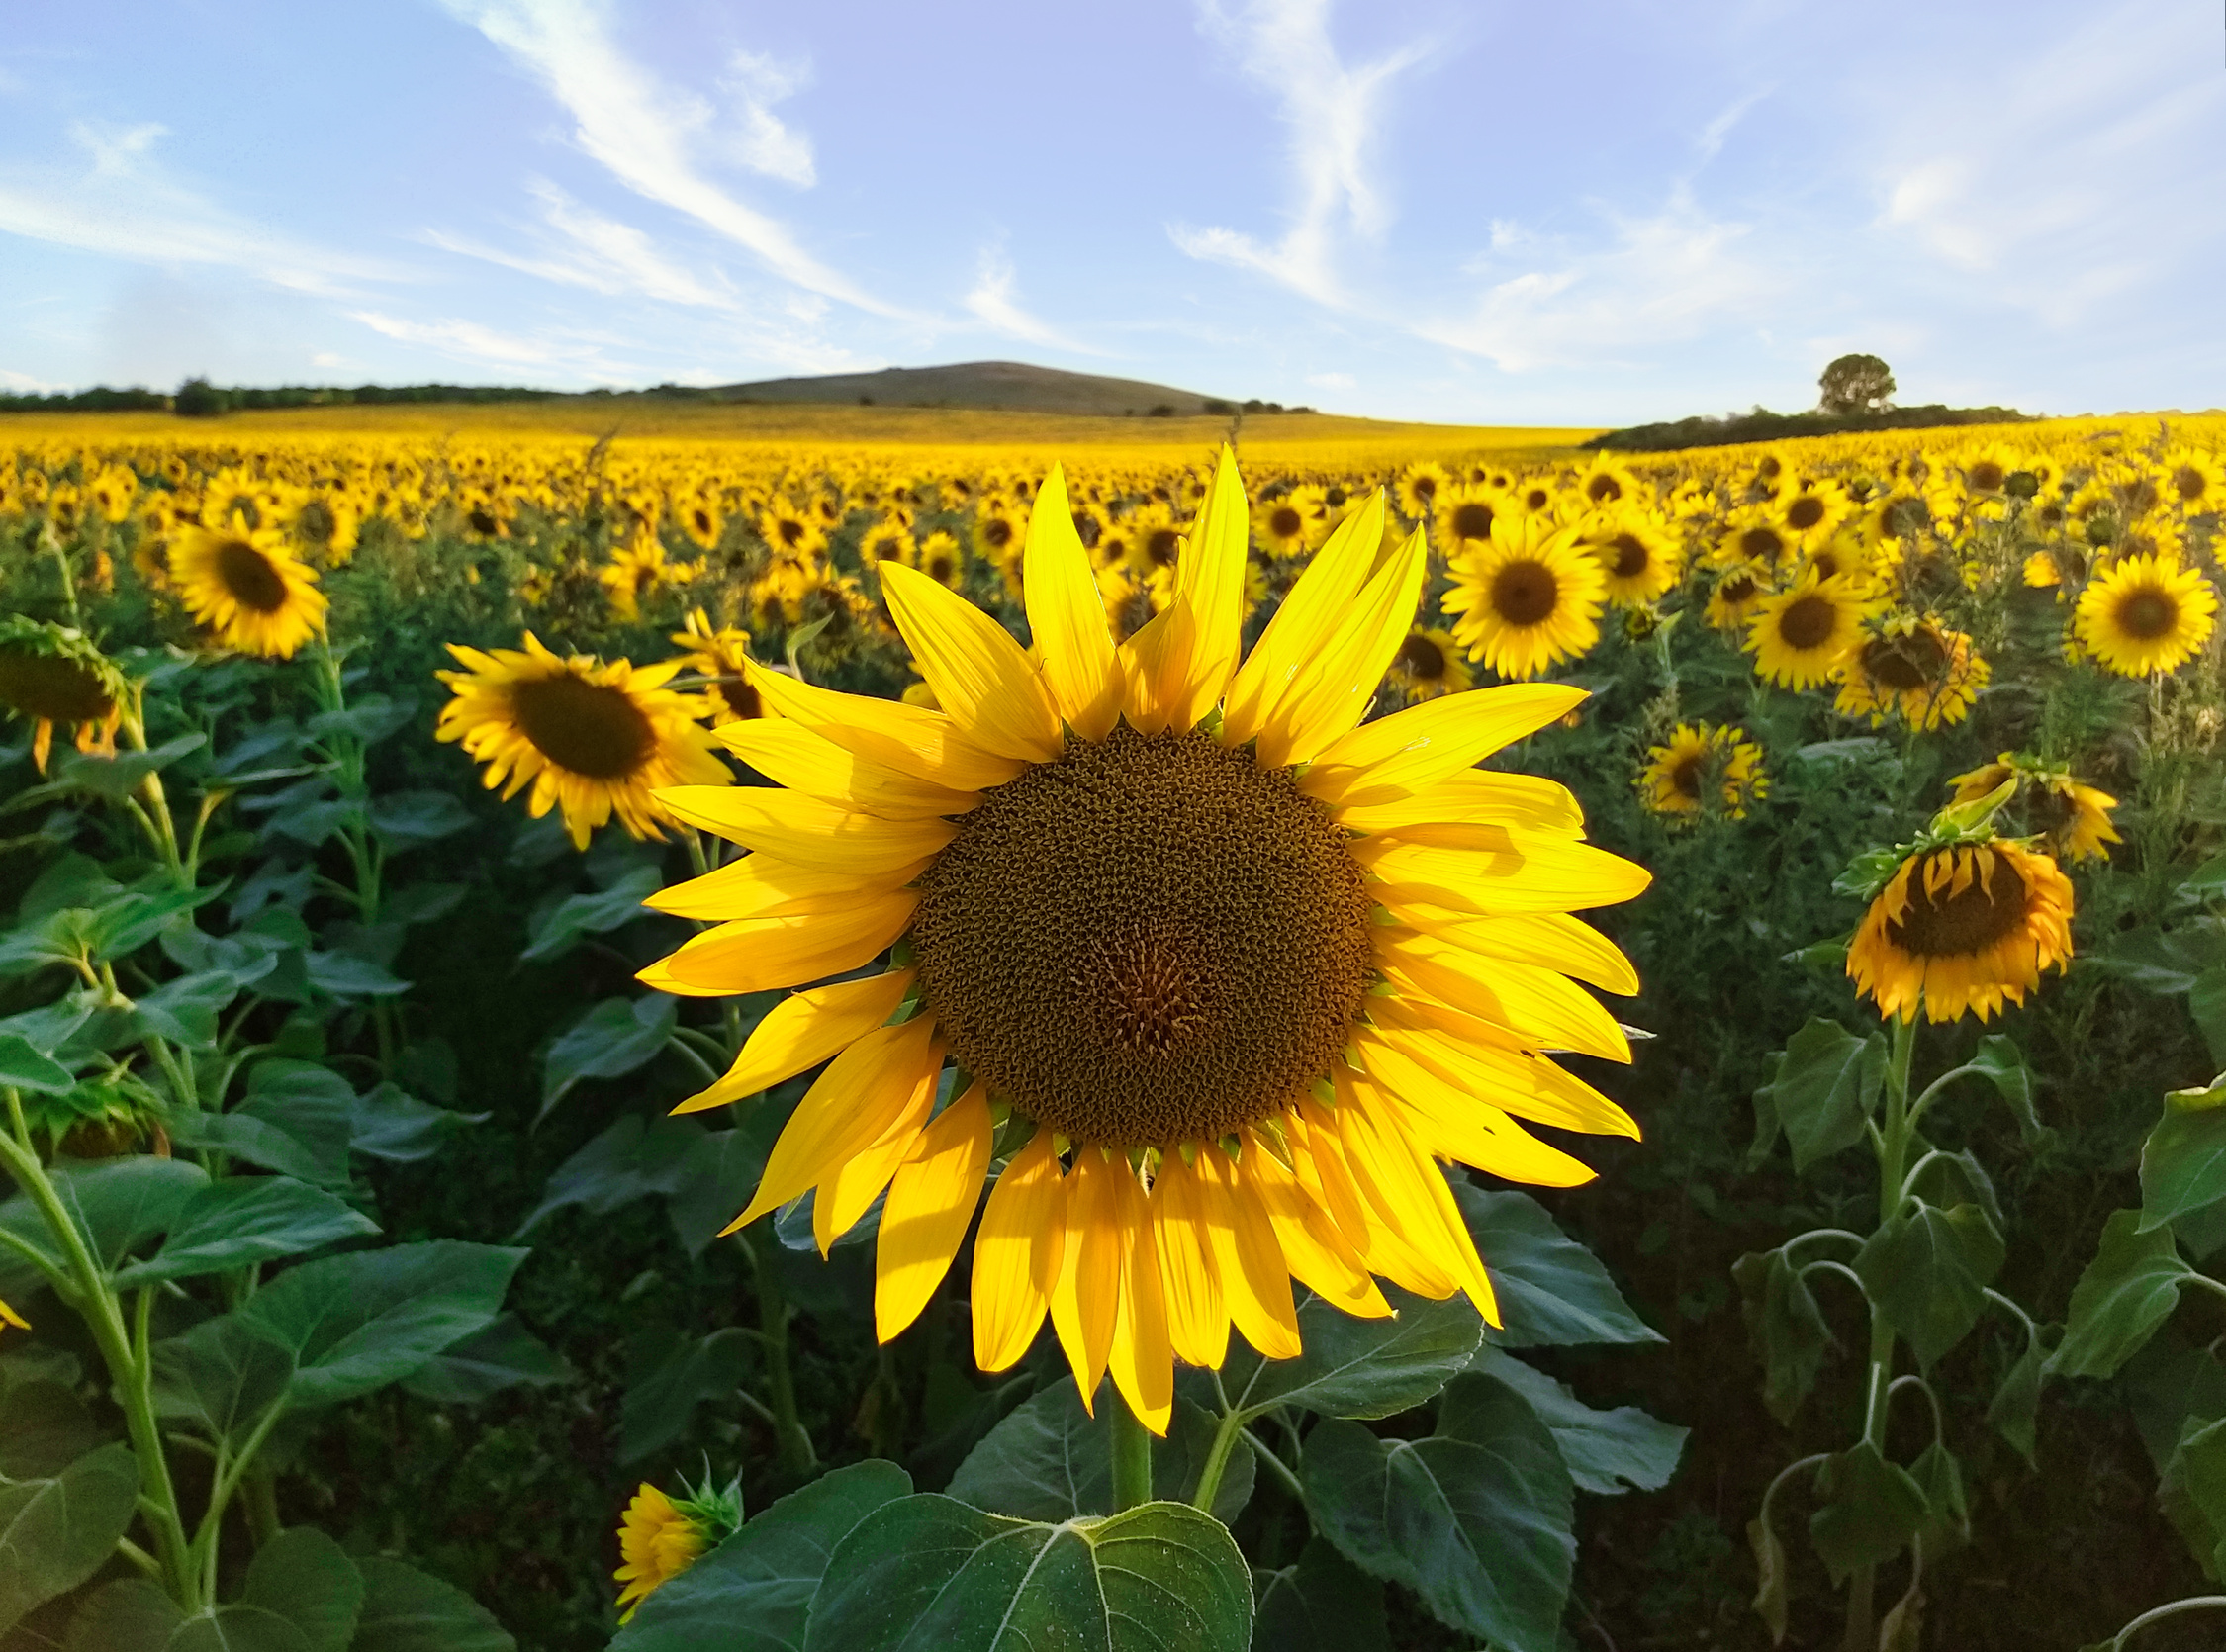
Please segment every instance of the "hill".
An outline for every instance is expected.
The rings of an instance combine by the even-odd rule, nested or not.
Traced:
[[[1248,403],[1148,382],[1071,372],[1009,361],[984,361],[924,368],[889,368],[875,372],[779,379],[718,387],[707,393],[713,399],[733,402],[838,404],[925,408],[957,408],[1103,416],[1165,416],[1228,415],[1243,407],[1247,412],[1283,411],[1257,402]]]
[[[1940,404],[1834,415],[1818,412],[1783,414],[1758,408],[1747,413],[1716,416],[1698,415],[1675,421],[1611,430],[1581,443],[1584,448],[1624,451],[1671,451],[1702,447],[1733,445],[1832,434],[2033,421],[2035,416],[2007,408],[1953,409]]]

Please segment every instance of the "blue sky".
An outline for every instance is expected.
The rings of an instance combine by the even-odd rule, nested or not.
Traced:
[[[1124,0],[1114,3],[688,0],[15,0],[0,55],[0,387],[282,382],[702,383],[1003,356],[1385,417],[1597,423],[1812,401],[1821,363],[1848,348],[1887,356],[1907,401],[1999,402],[2048,413],[2216,407],[2226,387],[2226,41],[2216,0]]]

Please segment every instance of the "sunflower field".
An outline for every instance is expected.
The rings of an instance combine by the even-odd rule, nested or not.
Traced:
[[[2226,417],[2066,420],[1610,457],[1534,434],[1117,441],[1079,427],[979,442],[569,435],[484,411],[462,427],[18,417],[0,441],[0,1647],[80,1651],[1143,1651],[2216,1645],[2226,1594],[2226,646],[2219,627]]]

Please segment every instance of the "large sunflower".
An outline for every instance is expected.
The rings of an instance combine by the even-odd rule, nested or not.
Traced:
[[[1761,598],[1748,624],[1747,651],[1755,655],[1757,672],[1767,681],[1782,688],[1804,689],[1828,681],[1863,635],[1862,622],[1875,606],[1858,596],[1842,577],[1821,578],[1812,570],[1791,589]]]
[[[170,542],[168,574],[182,601],[197,620],[213,629],[221,646],[263,657],[289,658],[323,630],[327,603],[314,569],[295,558],[286,546],[283,531],[274,527],[250,527],[244,514],[234,511],[220,532],[194,524],[182,524]]]
[[[527,631],[524,650],[482,651],[450,643],[449,650],[468,670],[434,674],[454,691],[437,720],[437,739],[462,742],[465,752],[485,765],[484,785],[503,788],[506,801],[530,783],[528,814],[537,819],[559,806],[574,847],[585,850],[592,832],[615,814],[635,838],[662,836],[658,824],[673,818],[652,795],[654,788],[684,783],[706,787],[727,785],[733,778],[696,721],[709,709],[703,701],[663,687],[690,661],[679,658],[643,668],[581,657],[559,658]]]
[[[1849,947],[1846,968],[1861,994],[1873,997],[1883,1016],[1912,1020],[1920,1003],[1929,1021],[1950,1021],[1974,1010],[1985,1021],[2006,1001],[2021,1004],[2026,991],[2037,988],[2042,970],[2065,965],[2072,953],[2073,889],[2052,859],[1999,838],[1916,850],[1901,863],[1865,914]]]
[[[121,673],[91,641],[72,629],[17,617],[0,618],[0,706],[34,724],[33,755],[38,771],[45,773],[56,723],[75,724],[75,745],[80,752],[113,756],[127,688]]]
[[[1586,654],[1598,640],[1605,580],[1600,561],[1580,543],[1576,528],[1556,527],[1546,513],[1497,516],[1488,541],[1466,544],[1451,564],[1452,587],[1441,599],[1444,613],[1459,617],[1453,631],[1473,660],[1481,660],[1502,677],[1517,680],[1533,678],[1558,661]]]
[[[1453,1158],[1512,1180],[1574,1186],[1593,1173],[1515,1122],[1636,1135],[1627,1114],[1544,1057],[1553,1049],[1627,1059],[1623,1031],[1568,974],[1623,993],[1637,983],[1622,954],[1569,912],[1631,898],[1648,880],[1643,870],[1583,844],[1575,801],[1558,784],[1473,766],[1582,700],[1573,688],[1533,685],[1451,695],[1358,727],[1409,627],[1426,571],[1422,534],[1381,557],[1382,498],[1350,512],[1239,664],[1249,510],[1226,449],[1165,610],[1123,645],[1112,641],[1055,469],[1031,520],[1024,591],[1040,665],[984,613],[908,570],[885,568],[893,610],[943,713],[822,689],[752,668],[785,719],[721,731],[733,751],[788,789],[667,790],[664,804],[755,853],[654,899],[661,910],[719,923],[641,975],[657,989],[710,997],[821,981],[769,1014],[726,1075],[681,1110],[733,1102],[828,1060],[782,1134],[738,1227],[808,1192],[821,1246],[852,1227],[886,1188],[879,1239],[876,1327],[885,1341],[918,1316],[966,1236],[984,1178],[1002,1157],[975,1242],[972,1295],[976,1362],[997,1371],[1022,1357],[1048,1315],[1085,1398],[1106,1372],[1148,1427],[1168,1425],[1173,1359],[1219,1366],[1231,1328],[1272,1358],[1299,1352],[1291,1277],[1357,1315],[1389,1312],[1371,1273],[1438,1298],[1464,1290],[1495,1321],[1493,1289],[1436,1160]],[[887,970],[853,976],[893,948]]]
[[[1844,716],[1867,716],[1875,726],[1895,714],[1919,731],[1961,722],[1992,676],[1990,667],[1965,634],[1946,629],[1932,616],[1893,615],[1873,629],[1843,658],[1835,709]]]
[[[2217,597],[2198,569],[2180,566],[2175,556],[2135,555],[2122,558],[2087,586],[2079,598],[2074,623],[2080,643],[2110,671],[2129,678],[2174,671],[2207,643],[2215,621]]]

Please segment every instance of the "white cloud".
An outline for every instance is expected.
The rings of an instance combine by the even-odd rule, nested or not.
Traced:
[[[753,253],[777,276],[808,291],[881,315],[899,314],[806,252],[786,225],[737,199],[700,169],[696,152],[712,139],[713,111],[701,99],[665,85],[617,49],[597,0],[445,0],[451,10],[477,28],[541,81],[577,123],[574,137],[581,148],[634,192],[695,219]],[[783,161],[793,178],[797,152],[790,143]],[[788,137],[768,112],[765,119]]]
[[[1276,92],[1290,136],[1289,154],[1298,199],[1281,239],[1268,243],[1230,228],[1168,227],[1176,245],[1191,257],[1253,269],[1322,304],[1342,306],[1345,301],[1336,262],[1340,236],[1345,229],[1371,240],[1382,236],[1392,213],[1368,166],[1385,90],[1395,76],[1425,55],[1426,43],[1416,43],[1370,63],[1349,67],[1341,60],[1329,32],[1330,0],[1252,0],[1235,18],[1223,12],[1216,0],[1202,0],[1201,27],[1228,46],[1252,76]]]
[[[570,339],[526,336],[503,332],[468,320],[454,319],[420,322],[370,311],[350,312],[351,319],[395,341],[425,347],[451,357],[501,366],[566,370],[584,378],[614,381],[631,376],[604,365],[598,345]]]
[[[967,310],[990,327],[1019,339],[1044,346],[1092,355],[1105,353],[1072,340],[1022,308],[1014,297],[1017,278],[1010,259],[1000,247],[985,248],[980,257],[976,284],[964,301]]]
[[[1306,383],[1320,388],[1345,390],[1357,388],[1357,381],[1352,375],[1342,372],[1325,372],[1306,375]]]
[[[584,207],[547,179],[532,179],[526,189],[540,205],[545,231],[539,237],[545,250],[537,255],[510,252],[442,230],[427,229],[422,237],[437,247],[558,283],[579,287],[607,296],[632,295],[686,306],[724,310],[740,309],[740,299],[722,279],[708,280],[666,257],[642,230]]]
[[[787,127],[771,109],[808,83],[808,65],[785,63],[769,56],[737,51],[722,87],[737,99],[742,130],[731,146],[736,158],[749,169],[800,188],[810,188],[817,180],[809,137]]]
[[[345,358],[335,352],[320,351],[311,355],[311,365],[321,368],[333,368],[345,365]]]
[[[156,139],[167,135],[168,129],[158,123],[145,123],[123,129],[108,128],[81,121],[72,124],[69,130],[71,138],[90,153],[97,176],[120,176],[134,171],[139,158],[149,150]]]

